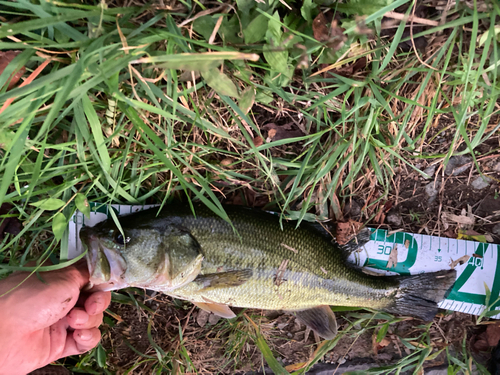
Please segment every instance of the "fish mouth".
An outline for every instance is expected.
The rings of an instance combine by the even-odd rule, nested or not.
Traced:
[[[80,238],[84,247],[87,251],[86,259],[90,277],[89,284],[86,289],[93,291],[107,291],[120,289],[129,286],[124,283],[124,275],[126,271],[126,263],[124,259],[117,251],[110,249],[103,245],[96,233],[94,232],[92,227],[85,227],[80,230]]]

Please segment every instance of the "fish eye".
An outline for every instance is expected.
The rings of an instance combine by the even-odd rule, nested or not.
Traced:
[[[129,242],[130,242],[131,238],[127,236],[125,238],[119,231],[115,231],[117,232],[115,236],[114,241],[115,243],[122,246]]]

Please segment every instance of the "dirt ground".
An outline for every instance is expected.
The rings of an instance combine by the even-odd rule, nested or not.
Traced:
[[[161,294],[151,296],[143,294],[135,297],[151,309],[151,321],[143,310],[131,305],[114,304],[110,307],[120,322],[113,327],[109,327],[103,346],[109,353],[108,360],[112,371],[123,372],[141,360],[135,351],[151,356],[156,356],[151,339],[167,353],[174,353],[172,360],[183,362],[183,358],[177,354],[184,349],[198,373],[234,374],[260,370],[263,365],[262,355],[252,340],[253,330],[247,319],[240,315],[236,322],[230,322],[195,308],[187,302],[175,301]],[[434,164],[430,161],[420,161],[415,164],[432,177],[426,179],[410,168],[401,168],[397,171],[394,187],[387,201],[379,204],[382,214],[367,224],[373,226],[456,238],[461,225],[441,220],[442,212],[449,212],[459,215],[469,212],[476,221],[468,233],[484,234],[499,244],[500,202],[499,194],[500,160],[498,149],[500,140],[498,136],[480,146],[476,159],[482,171],[488,178],[488,184],[474,183],[480,176],[470,157],[453,157],[446,169],[439,163]],[[378,344],[375,340],[374,330],[366,330],[360,334],[347,335],[322,359],[326,363],[341,364],[347,361],[369,363],[378,366],[390,364],[412,353],[399,339],[416,337],[423,332],[420,320],[408,319],[390,326],[387,337]],[[305,362],[311,357],[320,340],[293,316],[281,312],[246,310],[246,315],[256,322],[278,360],[287,365]],[[464,347],[481,363],[486,364],[495,341],[495,334],[487,333],[487,327],[498,324],[476,325],[476,317],[460,313],[447,314],[443,311],[436,318],[430,330],[430,340],[437,349],[446,348],[460,352]],[[359,210],[373,192],[366,190],[365,194],[345,202],[343,207],[346,218],[362,219]],[[446,350],[431,361],[425,361],[425,369],[447,364]],[[136,366],[134,373],[146,373],[154,361]],[[340,331],[348,325],[342,313],[337,313]],[[148,324],[151,324],[151,338],[148,337]],[[182,342],[178,331],[182,331]]]

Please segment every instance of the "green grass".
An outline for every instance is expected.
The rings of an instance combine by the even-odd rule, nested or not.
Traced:
[[[72,214],[88,200],[103,203],[166,203],[175,196],[201,201],[224,219],[228,219],[220,202],[242,196],[244,204],[249,192],[286,217],[302,220],[318,220],[341,217],[341,203],[365,189],[380,191],[374,206],[390,193],[397,168],[404,166],[418,171],[417,162],[423,159],[449,160],[452,155],[471,154],[478,169],[475,149],[498,132],[499,65],[500,55],[495,23],[500,15],[499,5],[493,2],[488,12],[457,5],[449,9],[447,23],[416,33],[412,37],[445,35],[421,65],[414,51],[404,52],[397,46],[411,37],[403,36],[404,22],[387,38],[378,37],[383,14],[411,1],[382,2],[368,6],[364,1],[350,1],[332,6],[343,14],[340,23],[344,29],[345,45],[336,51],[313,37],[312,21],[322,7],[308,0],[291,13],[278,0],[263,4],[248,0],[237,1],[236,8],[225,8],[178,26],[213,4],[184,1],[173,12],[158,11],[147,2],[141,7],[119,8],[100,3],[43,2],[19,0],[0,3],[3,17],[8,21],[0,25],[0,49],[22,51],[0,75],[0,105],[15,99],[0,115],[0,203],[12,203],[24,226],[18,235],[7,235],[0,246],[0,277],[20,268],[31,272],[62,268],[74,261],[67,260],[67,235],[63,230]],[[267,134],[261,127],[270,121],[280,125],[294,122],[303,132],[302,136],[266,142]],[[437,117],[446,115],[452,118],[450,143],[438,152],[429,151],[436,140],[432,128]],[[13,72],[26,66],[26,77],[48,58],[49,64],[30,84],[7,91],[6,83]],[[325,66],[343,67],[367,56],[367,68],[349,76],[313,74]],[[396,366],[398,370],[419,367],[433,350],[420,348]],[[358,33],[354,16],[366,11],[365,23],[375,34]],[[97,351],[86,357],[92,369],[102,368],[104,353]],[[157,370],[178,355],[157,349]],[[271,366],[270,347],[256,335],[255,340]],[[180,350],[179,357],[188,369],[193,370],[187,352]],[[218,20],[222,20],[213,44],[209,43]],[[38,260],[38,267],[25,267],[27,260]],[[335,346],[335,340],[322,348],[321,353]],[[39,266],[48,258],[54,266]]]

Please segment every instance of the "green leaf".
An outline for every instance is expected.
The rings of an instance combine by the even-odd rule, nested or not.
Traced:
[[[313,10],[316,6],[313,2],[312,0],[304,0],[303,5],[301,8],[301,13],[303,17],[307,22],[308,24],[312,24],[313,18],[312,20],[311,10]]]
[[[255,101],[256,101],[259,103],[267,105],[271,103],[274,99],[272,95],[272,92],[268,91],[258,91],[255,97]]]
[[[393,0],[350,0],[343,9],[350,14],[369,15],[373,14],[387,6],[393,3]]]
[[[485,317],[490,317],[495,316],[500,314],[500,310],[491,310],[493,311],[489,311],[485,313],[484,314]]]
[[[207,59],[203,56],[185,56],[183,60],[174,60],[157,65],[155,66],[160,68],[169,69],[176,69],[190,71],[204,71],[216,68],[220,66],[223,60],[221,59],[213,60]]]
[[[11,147],[2,155],[1,167],[4,167],[0,185],[0,205],[3,203],[5,195],[10,185],[24,150],[25,143],[27,138],[30,127],[36,113],[34,110],[23,122],[17,130],[15,137],[11,143]]]
[[[268,29],[266,33],[266,39],[272,47],[273,46],[277,46],[280,44],[282,35],[283,33],[281,29],[280,17],[278,12],[276,11],[269,20],[268,25]]]
[[[217,68],[213,68],[209,70],[201,73],[202,76],[207,84],[219,94],[237,98],[239,98],[239,94],[237,89],[235,85],[228,76],[221,72]]]
[[[435,359],[447,348],[442,348],[444,349],[441,349],[430,355],[426,358],[426,361],[430,361]]]
[[[61,212],[57,214],[56,214],[52,221],[52,229],[54,236],[58,242],[62,238],[67,226],[68,222],[65,215]]]
[[[13,132],[8,130],[1,130],[0,133],[0,149],[4,149],[5,150],[9,149],[16,136],[17,135]]]
[[[155,67],[170,69],[179,69],[191,71],[205,71],[219,66],[223,60],[249,60],[256,61],[259,59],[259,55],[252,53],[243,53],[235,51],[227,51],[223,52],[186,53],[178,54],[145,57],[133,61],[133,63],[151,63],[156,64]]]
[[[88,201],[85,195],[78,193],[75,198],[75,203],[78,210],[83,213],[86,217],[90,219],[90,206]]]
[[[256,5],[256,1],[254,0],[236,0],[238,10],[243,14],[248,14],[251,9]]]
[[[272,69],[278,72],[288,72],[288,51],[280,51],[274,48],[268,46],[264,46],[264,56],[267,62],[268,62]]]
[[[387,333],[389,327],[389,323],[385,323],[380,329],[377,334],[377,339],[375,340],[379,343],[384,339]]]
[[[240,35],[241,30],[239,20],[235,15],[229,19],[225,17],[222,22],[218,32],[219,35],[224,41],[226,43],[236,44],[243,43],[243,39]]]
[[[91,129],[98,153],[101,159],[102,163],[103,170],[108,173],[110,172],[111,168],[111,160],[110,158],[107,144],[103,136],[102,125],[99,117],[93,105],[88,96],[89,95],[83,95],[82,100],[84,111]]]
[[[98,366],[102,368],[106,368],[106,363],[107,357],[106,352],[102,346],[103,345],[99,344],[96,349],[96,354]]]
[[[362,308],[348,306],[331,306],[332,311],[336,312],[351,311],[356,311],[364,309]]]
[[[259,349],[267,363],[273,372],[274,374],[281,375],[289,375],[289,372],[277,361],[267,343],[256,324],[249,318],[247,317],[252,324],[255,328],[256,333],[255,338],[255,343]]]
[[[288,64],[289,53],[287,47],[286,49],[282,42],[283,33],[278,12],[275,12],[268,22],[268,29],[266,33],[266,40],[268,41],[268,45],[264,45],[263,52],[265,59],[271,67],[271,71],[267,77],[274,81],[273,83],[282,86],[286,86],[293,75],[293,67]]]
[[[213,31],[216,24],[216,22],[212,16],[206,15],[196,19],[193,23],[193,28],[195,32],[201,35],[204,39],[208,41]]]
[[[490,33],[491,33],[491,30],[488,30],[488,31],[482,34],[479,38],[478,44],[481,46],[485,43],[488,38]],[[493,33],[498,41],[500,41],[500,25],[495,25],[493,31]]]
[[[240,100],[238,102],[238,106],[244,114],[248,113],[252,107],[255,101],[255,91],[254,87],[250,86],[249,86],[242,92]]]
[[[44,210],[50,211],[59,209],[65,205],[65,202],[59,199],[53,198],[49,198],[33,203],[31,203],[31,205],[41,209]]]
[[[251,44],[259,42],[263,40],[266,35],[267,30],[269,21],[269,19],[265,14],[260,14],[252,20],[244,31],[244,38],[246,44]]]

